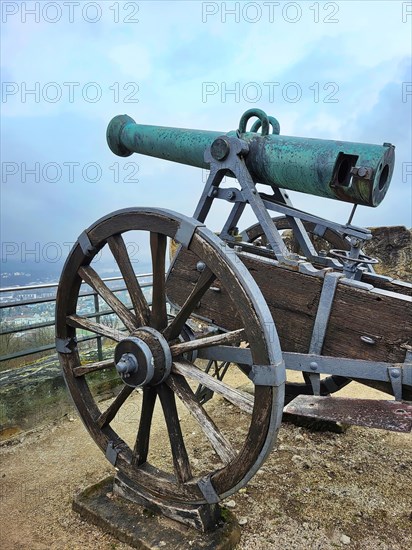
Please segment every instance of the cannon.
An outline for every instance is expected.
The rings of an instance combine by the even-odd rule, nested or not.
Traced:
[[[244,486],[258,470],[274,446],[283,413],[407,432],[412,428],[412,332],[411,307],[412,284],[375,273],[376,259],[366,255],[361,248],[371,237],[370,230],[350,224],[357,205],[378,206],[389,188],[394,166],[394,146],[281,136],[278,120],[255,108],[242,115],[238,130],[226,133],[139,125],[126,115],[117,116],[108,125],[107,140],[113,153],[122,156],[138,153],[211,170],[192,218],[159,208],[131,208],[111,213],[93,224],[80,235],[64,265],[58,290],[56,309],[56,346],[68,389],[89,433],[116,470],[113,492],[202,530],[214,529],[219,513],[218,503]],[[288,190],[337,199],[354,204],[348,224],[333,222],[293,207]],[[131,230],[146,235],[153,267],[151,299],[137,280],[124,238]],[[106,409],[96,402],[87,382],[94,372],[115,368],[123,383],[119,393]],[[122,302],[98,274],[97,254],[106,246],[120,269],[128,294]],[[108,358],[91,364],[82,360],[77,337],[85,332],[111,341]],[[108,306],[118,324],[109,324],[81,310],[82,283],[89,285]],[[371,400],[331,396],[354,380],[391,394],[395,399]],[[227,201],[232,207],[217,236],[204,223],[215,201]],[[119,415],[129,399],[136,417],[134,435],[122,436]],[[256,224],[243,230],[238,227],[246,206],[256,214]],[[163,416],[166,435],[152,432],[153,415]],[[177,243],[177,250],[168,266],[167,239]],[[283,236],[286,229],[294,236],[295,251]],[[160,444],[161,460],[149,450]],[[245,129],[250,118],[258,118],[249,132]],[[256,184],[266,185],[264,193]]]

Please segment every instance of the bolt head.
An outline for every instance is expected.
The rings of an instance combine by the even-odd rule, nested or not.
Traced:
[[[136,357],[130,353],[126,353],[121,356],[120,360],[116,363],[116,368],[119,374],[129,377],[131,373],[137,372],[138,368],[138,363]]]
[[[360,338],[362,342],[363,342],[370,345],[374,345],[376,342],[374,338],[364,335],[363,334]]]
[[[211,146],[211,154],[214,159],[218,161],[222,161],[228,157],[230,150],[230,143],[226,138],[222,137],[216,139]]]

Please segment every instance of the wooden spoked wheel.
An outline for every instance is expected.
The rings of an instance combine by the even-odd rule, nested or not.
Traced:
[[[81,417],[93,439],[120,473],[146,494],[165,504],[182,503],[193,505],[216,502],[240,489],[256,472],[272,448],[281,419],[284,402],[284,364],[273,320],[258,287],[244,266],[228,247],[201,224],[192,219],[165,210],[134,208],[112,213],[98,221],[83,233],[69,255],[62,273],[57,296],[56,325],[57,349],[68,388]],[[179,338],[192,311],[215,279],[229,294],[243,323],[244,329],[190,341]],[[223,345],[235,354],[241,340],[249,344],[255,389],[254,397],[207,374],[187,359],[193,350]],[[185,303],[172,321],[168,319],[165,289],[166,246],[168,237],[177,241],[197,256],[204,266]],[[134,273],[123,236],[127,231],[138,231],[148,234],[153,270],[152,304],[150,308]],[[196,400],[193,389],[199,382],[225,398],[220,404],[236,412],[238,421],[244,410],[249,414],[246,429],[237,440],[237,425],[225,434],[210,415],[219,408],[215,405],[209,409]],[[90,264],[103,247],[108,247],[119,267],[128,290],[132,308],[126,307],[109,288]],[[93,288],[110,307],[124,326],[123,330],[116,330],[79,312],[79,292],[83,281]],[[82,364],[76,340],[76,330],[86,330],[117,343],[112,359],[87,365]],[[98,370],[116,368],[125,385],[107,409],[95,401],[88,384],[89,374]],[[190,451],[185,443],[185,426],[178,420],[183,408],[198,426],[199,445],[205,441],[212,447],[207,461],[203,460],[200,473],[196,474]],[[135,408],[140,417],[134,426],[134,440],[128,443],[119,435],[115,421],[130,396],[130,400],[140,399]],[[152,464],[150,448],[160,438],[164,455],[168,444],[170,448],[170,472]],[[160,411],[167,434],[152,442],[152,423],[156,411]]]
[[[308,373],[301,373],[305,382],[287,382],[285,390],[285,403],[287,404],[297,396],[301,394],[309,395],[313,394],[313,390]],[[333,375],[322,379],[320,383],[320,394],[324,396],[329,395],[338,391],[350,383],[351,380],[342,376]],[[350,249],[350,241],[333,229],[327,228],[322,238],[332,248],[338,248],[345,251]],[[259,222],[246,229],[242,234],[246,241],[253,244],[257,243],[266,245],[266,238]],[[289,230],[292,228],[288,219],[283,216],[272,218],[272,219],[278,230]],[[316,225],[315,223],[303,221],[304,227],[313,241],[316,237],[315,230]]]

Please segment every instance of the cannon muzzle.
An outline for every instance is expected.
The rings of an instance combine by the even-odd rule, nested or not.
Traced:
[[[248,144],[249,151],[245,158],[247,167],[255,182],[271,186],[373,207],[377,206],[383,199],[389,187],[394,167],[394,146],[389,143],[380,145],[330,140],[286,136],[280,135],[280,128],[277,120],[258,109],[251,109],[242,116],[238,130],[233,132],[207,131],[136,124],[132,118],[126,115],[119,115],[112,119],[107,130],[107,139],[110,149],[119,156],[129,156],[134,152],[196,167],[208,169],[209,165],[204,159],[205,152],[216,140],[224,135],[237,136]],[[246,132],[246,122],[254,115],[259,118],[250,131]],[[257,132],[262,125],[262,133]],[[272,125],[272,133],[268,132]]]

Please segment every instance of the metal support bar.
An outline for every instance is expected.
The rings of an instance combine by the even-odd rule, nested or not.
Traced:
[[[342,274],[334,272],[325,273],[323,285],[319,301],[318,308],[314,324],[309,350],[309,354],[321,354],[326,333],[328,323],[337,286],[340,278],[342,278]]]
[[[303,224],[301,219],[291,216],[286,216],[291,226],[292,231],[300,246],[303,252],[307,259],[312,260],[318,257],[318,255],[315,249]]]
[[[338,282],[342,275],[341,273],[329,272],[324,275],[324,281],[319,301],[317,313],[314,324],[309,350],[309,354],[321,354],[334,298]],[[320,395],[320,374],[316,372],[317,368],[316,361],[310,364],[311,371],[308,377],[312,387],[314,395]]]
[[[299,218],[301,220],[311,222],[319,226],[336,230],[341,234],[355,237],[362,240],[370,240],[372,237],[370,230],[349,225],[343,225],[333,222],[286,205],[281,204],[276,201],[270,200],[270,196],[262,194],[262,199],[265,206],[268,210],[275,211],[285,215]]]
[[[412,363],[398,364],[338,357],[324,356],[313,354],[305,354],[289,352],[283,352],[283,357],[286,369],[304,372],[337,375],[349,378],[354,378],[377,381],[390,382],[389,373],[388,369],[393,367],[402,369],[402,381],[404,385],[412,386]],[[253,362],[250,349],[231,346],[215,346],[215,347],[200,349],[198,353],[198,358],[211,360],[224,361],[252,366]]]
[[[289,265],[297,265],[296,257],[290,253],[263,202],[247,169],[245,162],[241,159],[238,159],[234,168],[234,172],[242,188],[242,191],[260,223],[268,242],[279,261]]]
[[[291,226],[292,231],[304,253],[309,260],[312,260],[318,257],[318,255],[300,218],[292,216],[286,216]],[[272,186],[273,193],[273,197],[277,202],[289,207],[294,208],[288,194],[283,190]]]
[[[223,228],[219,236],[224,240],[228,240],[228,241],[233,239],[233,231],[236,227],[239,220],[246,206],[246,202],[236,202],[231,211],[228,218],[225,223]]]
[[[225,174],[225,170],[221,170],[216,166],[211,164],[209,176],[206,182],[205,186],[194,213],[193,218],[201,222],[204,222],[209,212],[213,202],[214,198],[216,198],[218,192],[218,188]]]
[[[101,318],[101,315],[99,315],[100,308],[99,303],[99,296],[96,292],[94,295],[94,304],[96,316],[95,317],[97,323],[99,323]],[[99,334],[96,339],[97,343],[98,360],[101,361],[103,360],[102,339],[102,338]]]

